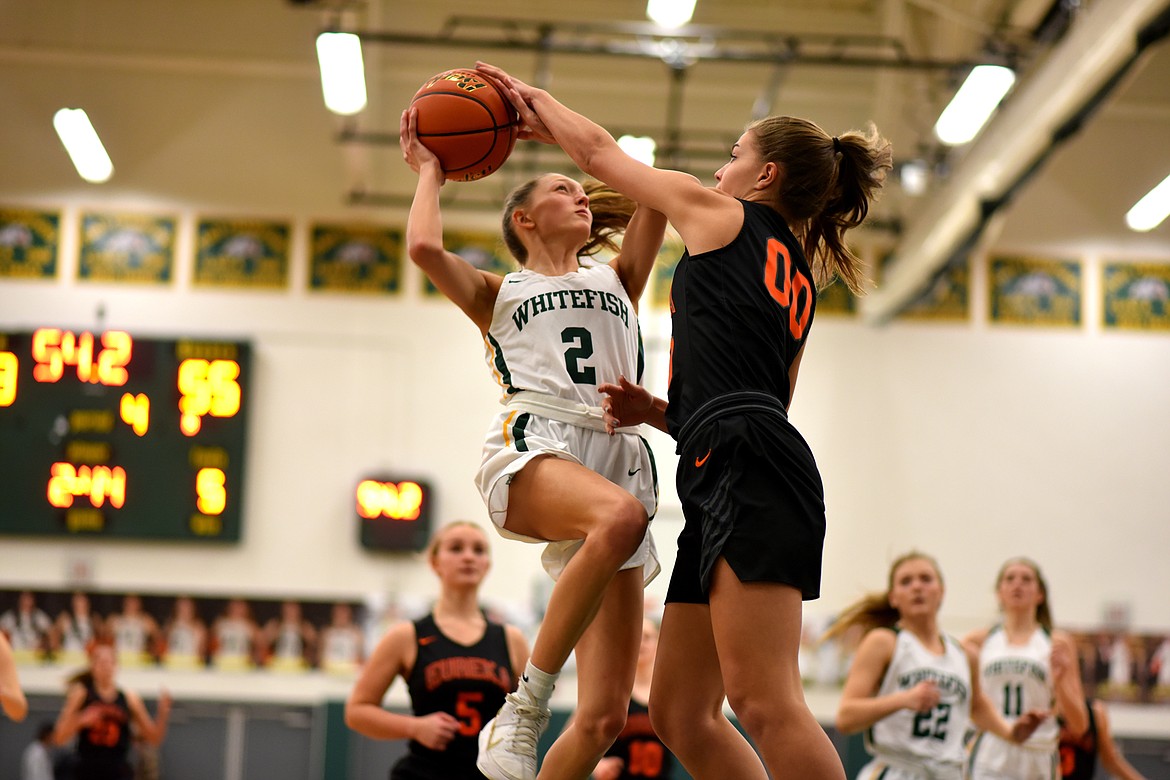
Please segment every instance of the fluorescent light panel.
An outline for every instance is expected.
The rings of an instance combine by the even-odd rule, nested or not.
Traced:
[[[327,32],[319,35],[316,42],[324,100],[327,108],[334,113],[344,115],[356,114],[364,108],[367,102],[367,96],[360,40],[357,35],[349,33]]]
[[[653,166],[655,161],[656,143],[652,137],[642,136],[623,135],[617,141],[620,148],[630,156],[648,165]]]
[[[1126,214],[1126,221],[1131,230],[1141,232],[1150,231],[1162,223],[1170,214],[1170,176],[1169,175],[1138,201]]]
[[[113,172],[112,162],[84,109],[61,108],[54,116],[53,125],[80,176],[87,181],[94,183],[103,183],[111,177]]]
[[[1015,74],[1010,68],[994,65],[981,65],[974,68],[938,119],[934,129],[936,135],[942,143],[949,145],[960,145],[971,141],[978,133],[1015,81]]]
[[[647,17],[660,26],[672,29],[680,27],[688,23],[693,15],[696,0],[648,0],[646,9]]]

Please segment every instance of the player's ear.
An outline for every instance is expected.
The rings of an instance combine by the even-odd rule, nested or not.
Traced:
[[[521,208],[518,208],[513,211],[512,218],[513,222],[519,227],[524,227],[531,228],[535,224],[531,217]]]
[[[756,185],[757,189],[765,189],[771,186],[779,180],[780,176],[779,166],[775,163],[770,161],[764,164],[757,177]]]

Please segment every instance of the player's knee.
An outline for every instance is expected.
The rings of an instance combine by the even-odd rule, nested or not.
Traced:
[[[590,744],[603,750],[608,748],[618,737],[625,726],[627,718],[627,707],[616,705],[608,707],[588,718],[579,718],[576,726],[581,729],[582,737]]]
[[[640,501],[627,493],[611,502],[606,511],[607,517],[604,522],[608,542],[612,549],[623,551],[627,557],[635,552],[644,539],[648,521],[647,514]]]

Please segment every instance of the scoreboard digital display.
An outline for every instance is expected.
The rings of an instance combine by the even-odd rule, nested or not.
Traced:
[[[176,540],[239,541],[240,535],[248,388],[251,377],[251,348],[249,342],[191,338],[167,339],[137,338],[124,331],[89,332],[47,327],[25,332],[0,332],[0,534]]]

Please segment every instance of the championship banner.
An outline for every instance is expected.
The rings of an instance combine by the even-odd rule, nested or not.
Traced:
[[[898,319],[926,321],[966,321],[969,317],[970,289],[970,260],[965,262],[947,267],[936,277],[927,291],[897,315]]]
[[[519,266],[506,249],[496,234],[489,232],[465,231],[443,231],[443,246],[449,251],[459,256],[475,268],[502,276],[510,272],[519,270]],[[423,290],[427,297],[442,295],[436,286],[424,275]]]
[[[848,287],[839,277],[835,277],[831,283],[817,292],[816,315],[826,314],[831,315],[856,316],[857,311],[857,300]]]
[[[309,286],[311,290],[336,292],[392,294],[399,290],[401,274],[403,241],[401,231],[382,227],[349,225],[315,225],[311,231],[310,248]]]
[[[176,219],[169,217],[126,214],[86,214],[82,216],[78,279],[91,281],[151,284],[166,284],[171,283],[176,232]]]
[[[196,250],[192,282],[194,286],[223,288],[270,289],[283,289],[288,287],[290,229],[287,223],[238,220],[200,220],[197,227]]]
[[[1051,326],[1077,326],[1081,321],[1082,272],[1080,263],[1073,261],[1048,260],[1013,256],[991,258],[989,263],[990,317],[992,321],[1002,323]]]
[[[1103,274],[1103,322],[1106,327],[1142,330],[1170,330],[1170,264],[1143,264],[1124,262],[1104,263]]]
[[[648,284],[650,308],[654,310],[668,310],[670,303],[670,292],[673,279],[674,271],[686,247],[680,237],[672,230],[668,230],[655,261]]]
[[[0,208],[0,277],[27,279],[51,279],[56,276],[58,248],[60,241],[60,217],[58,213]]]

